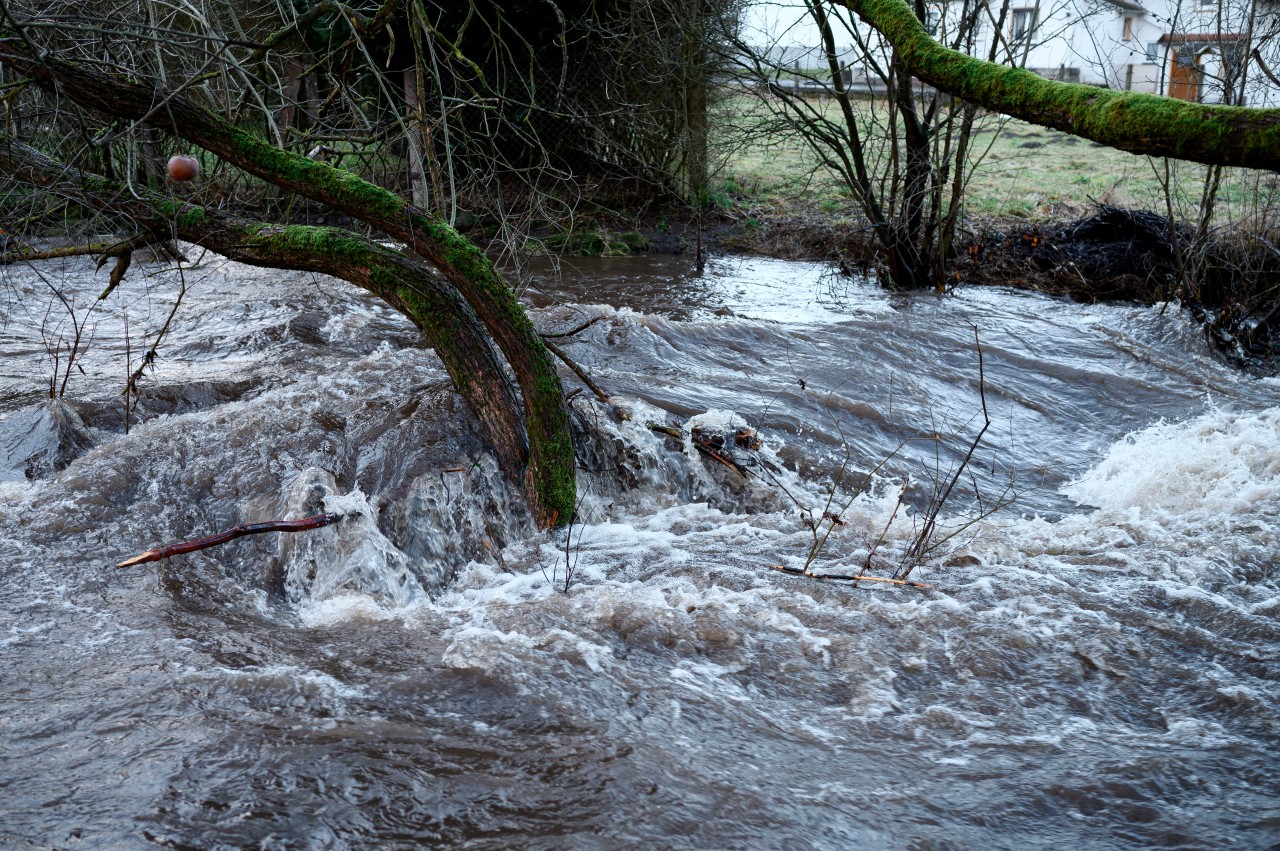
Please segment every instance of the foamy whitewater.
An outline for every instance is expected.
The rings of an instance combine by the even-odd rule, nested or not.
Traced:
[[[94,337],[60,404],[45,399],[60,326],[45,317],[48,280],[86,309],[102,287],[89,262],[4,270],[0,351],[0,744],[0,848],[415,848],[437,843],[476,848],[1268,848],[1280,843],[1280,381],[1249,377],[1221,363],[1177,307],[1086,306],[1013,291],[897,296],[807,263],[718,259],[699,277],[681,259],[601,258],[525,282],[537,324],[551,332],[598,320],[564,346],[613,395],[612,406],[574,395],[582,501],[571,529],[537,535],[515,489],[503,480],[438,362],[403,318],[340,281],[241,267],[209,255],[185,274],[190,291],[125,433],[122,381],[173,303],[173,271],[150,264],[89,316]],[[114,562],[153,547],[250,522],[325,511],[345,519],[314,531],[254,537],[120,572]],[[903,576],[928,587],[822,580],[782,572],[806,569],[821,575]],[[746,478],[698,449],[691,427],[748,470]],[[937,497],[956,480],[929,539],[917,546]],[[991,423],[961,476],[954,475],[983,422],[983,397]]]

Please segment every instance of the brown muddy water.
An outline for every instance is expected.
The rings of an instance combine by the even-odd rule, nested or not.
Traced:
[[[603,317],[564,345],[633,416],[620,424],[586,394],[576,395],[584,497],[572,535],[537,536],[497,475],[437,360],[402,318],[340,281],[243,267],[209,256],[182,272],[188,293],[126,434],[121,392],[128,369],[164,320],[177,288],[174,269],[144,264],[86,321],[88,348],[69,378],[65,407],[42,399],[54,365],[46,350],[69,332],[55,287],[83,313],[105,283],[84,260],[4,270],[0,286],[0,846],[4,848],[697,848],[1266,848],[1280,843],[1280,380],[1250,378],[1222,365],[1178,309],[1080,305],[1006,290],[896,296],[808,263],[718,258],[700,278],[677,258],[582,261],[528,281],[526,295],[547,332]],[[768,569],[802,565],[812,539],[797,505],[841,515],[815,570],[894,572],[980,422],[977,328],[991,428],[940,516],[939,542],[912,575],[929,589],[817,582]],[[250,538],[159,564],[116,572],[115,561],[163,543],[323,507],[347,517],[322,531]],[[750,481],[645,427],[645,423],[689,423],[758,430]]]

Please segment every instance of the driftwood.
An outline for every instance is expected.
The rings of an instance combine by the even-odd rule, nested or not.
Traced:
[[[773,564],[768,564],[767,567],[776,571],[801,576],[812,579],[826,581],[849,581],[853,582],[864,581],[875,582],[926,589],[932,587],[926,584],[900,579],[871,576],[862,574],[838,575],[814,573],[805,569]]]
[[[710,440],[694,431],[690,435],[692,444],[697,450],[718,462],[732,469],[744,478],[751,478],[750,470],[724,453]],[[646,426],[653,431],[680,440],[684,438],[684,432],[678,428],[649,421]]]
[[[118,563],[116,568],[123,568],[149,562],[159,561],[173,556],[213,547],[243,536],[272,532],[294,532],[320,528],[331,524],[345,516],[335,513],[314,515],[300,520],[287,521],[278,520],[252,524],[240,524],[228,530],[212,535],[151,550]]]
[[[630,419],[630,413],[614,402],[611,398],[590,376],[583,368],[550,338],[569,337],[582,331],[604,318],[600,316],[588,321],[569,331],[551,334],[540,334],[542,342],[550,352],[567,366],[599,400],[609,406],[616,418],[620,421],[626,421]]]

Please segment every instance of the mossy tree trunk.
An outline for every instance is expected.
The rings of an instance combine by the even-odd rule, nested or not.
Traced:
[[[1047,80],[1030,72],[978,59],[948,48],[931,39],[917,14],[904,0],[837,0],[882,34],[891,43],[909,73],[940,90],[990,110],[1077,135],[1117,149],[1214,165],[1238,166],[1280,171],[1280,110],[1206,105],[1164,97]]]
[[[528,457],[523,484],[538,523],[545,527],[570,521],[576,496],[573,450],[567,411],[555,362],[510,287],[481,250],[447,224],[392,192],[352,174],[280,149],[222,119],[184,95],[160,90],[149,84],[47,55],[38,59],[28,56],[21,44],[0,41],[0,61],[85,108],[130,121],[144,120],[215,154],[239,168],[277,186],[328,205],[385,232],[433,265],[465,300],[496,343],[514,373],[523,401]]]
[[[156,242],[179,239],[202,246],[238,262],[256,266],[316,272],[341,278],[378,296],[417,325],[444,364],[452,380],[474,414],[503,471],[517,480],[527,465],[528,451],[516,396],[482,325],[460,295],[421,261],[341,228],[292,225],[283,226],[256,222],[137,187],[131,192],[113,180],[73,168],[0,134],[0,170],[29,185],[56,192],[59,198],[116,218]]]

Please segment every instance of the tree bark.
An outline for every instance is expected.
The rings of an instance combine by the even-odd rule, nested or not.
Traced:
[[[1028,71],[987,62],[945,47],[931,39],[920,20],[904,0],[837,0],[882,34],[892,44],[909,72],[938,89],[988,109],[1134,153],[1188,160],[1211,165],[1239,166],[1280,172],[1280,110],[1197,104],[1164,97],[1047,80]]]
[[[409,171],[408,178],[411,190],[412,201],[415,206],[424,209],[428,208],[429,198],[423,139],[424,133],[424,120],[422,103],[417,79],[420,72],[416,63],[402,71],[405,106],[405,122],[407,126],[406,146]]]
[[[421,329],[475,416],[504,473],[519,482],[529,457],[515,393],[477,317],[458,293],[420,261],[346,230],[330,227],[274,225],[251,221],[135,187],[133,193],[111,180],[73,169],[0,134],[0,169],[18,180],[55,192],[67,200],[128,221],[131,227],[154,235],[158,240],[181,238],[248,265],[309,271],[337,276],[373,293],[404,314]]]
[[[572,439],[561,384],[552,355],[543,344],[517,297],[481,250],[447,224],[391,192],[353,174],[275,147],[206,110],[188,97],[54,56],[28,57],[22,44],[0,41],[0,60],[82,106],[131,121],[148,119],[161,128],[214,153],[243,170],[276,185],[338,209],[391,235],[436,267],[470,305],[501,350],[514,373],[524,401],[529,454],[524,486],[540,527],[567,523],[573,513],[576,493]]]

